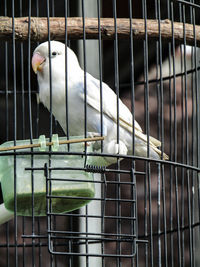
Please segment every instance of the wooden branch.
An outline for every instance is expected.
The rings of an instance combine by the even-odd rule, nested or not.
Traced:
[[[39,18],[33,17],[30,20],[30,37],[32,41],[44,41],[48,39],[48,35],[47,18],[43,17]],[[65,18],[55,17],[50,18],[50,35],[52,40],[65,40]],[[78,17],[67,18],[67,31],[69,39],[83,39],[83,27],[82,18]],[[26,17],[14,18],[15,35],[15,39],[19,41],[24,41],[28,39],[28,31],[29,19]],[[114,39],[115,31],[114,18],[101,18],[100,21],[101,39]],[[0,17],[0,40],[12,40],[12,18],[6,17]],[[98,18],[85,18],[85,30],[87,39],[99,39],[98,22]],[[125,18],[117,19],[117,26],[118,38],[129,38],[130,34],[130,20]],[[140,39],[145,39],[145,27],[143,19],[132,19],[132,28],[133,38]],[[172,41],[172,24],[170,20],[162,20],[160,26],[161,35],[163,40]],[[149,39],[158,39],[159,35],[158,20],[147,20],[147,31]],[[175,22],[173,23],[174,39],[180,43],[184,43],[184,30],[183,23]],[[189,24],[185,24],[185,36],[187,44],[194,45],[194,34],[193,25]],[[197,43],[197,46],[200,46],[200,26],[195,26],[195,30]]]

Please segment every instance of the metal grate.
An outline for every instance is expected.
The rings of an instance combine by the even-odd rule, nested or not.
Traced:
[[[200,6],[197,0],[178,0],[107,1],[33,0],[25,1],[3,0],[0,6],[0,126],[0,144],[12,139],[16,145],[17,141],[27,139],[30,144],[42,134],[52,138],[52,134],[56,133],[69,139],[69,131],[68,126],[65,134],[53,116],[52,106],[49,113],[37,100],[38,85],[31,68],[31,59],[34,48],[42,41],[56,39],[62,41],[76,52],[84,70],[85,116],[83,136],[87,137],[87,79],[86,72],[91,72],[100,80],[101,106],[101,135],[103,135],[102,90],[103,80],[115,91],[117,98],[117,113],[119,108],[119,97],[124,101],[149,138],[151,134],[163,143],[161,150],[169,155],[169,161],[159,160],[131,155],[123,156],[122,162],[119,155],[108,155],[104,153],[102,144],[102,153],[90,152],[86,145],[82,153],[75,152],[69,144],[65,152],[56,152],[52,151],[40,152],[34,150],[6,152],[0,153],[0,161],[7,156],[13,160],[14,219],[0,226],[0,266],[153,266],[199,266],[200,230],[200,173],[199,118],[199,51],[200,39],[199,34]],[[17,198],[19,161],[20,157],[28,157],[31,165],[24,167],[24,172],[29,174],[31,183],[30,216],[17,216],[19,199]],[[88,180],[71,179],[68,175],[71,171],[75,173],[84,173],[94,178],[89,181],[90,185],[95,186],[96,196],[65,196],[61,193],[55,196],[52,192],[53,183],[68,183],[87,184]],[[45,198],[45,217],[37,217],[36,212],[37,200],[34,193],[37,187],[36,176],[38,172],[44,177],[46,189]],[[91,201],[88,205],[77,210],[63,213],[54,210],[53,203],[55,199],[62,201],[69,199]],[[57,167],[52,165],[53,160],[76,155],[85,161],[84,166],[71,166],[65,165]],[[88,157],[94,158],[103,156],[116,158],[116,163],[110,166],[90,165],[87,161]],[[52,28],[53,17],[58,23],[59,31]],[[51,64],[50,60],[50,90],[52,95]],[[36,159],[42,157],[40,167],[36,166]],[[117,138],[119,142],[119,113],[118,115]],[[69,82],[66,75],[66,89]],[[133,152],[135,134],[133,131]],[[69,112],[66,107],[67,122]],[[75,29],[71,26],[76,22]],[[89,19],[96,16],[96,20]],[[135,19],[132,25],[131,18]],[[149,144],[147,150],[149,154]]]
[[[102,173],[102,180],[94,180],[94,183],[100,183],[102,188],[102,198],[90,198],[95,202],[102,202],[101,214],[92,215],[88,210],[85,214],[78,214],[74,219],[79,221],[81,217],[87,220],[101,225],[101,233],[91,232],[89,227],[87,231],[79,232],[81,231],[65,231],[59,230],[59,226],[52,223],[52,219],[56,216],[64,216],[51,211],[51,202],[53,197],[51,193],[47,191],[48,205],[47,203],[48,225],[48,247],[50,252],[55,255],[59,254],[79,256],[98,257],[125,257],[130,258],[134,257],[136,249],[136,193],[135,174],[134,170],[130,171],[120,170],[116,172],[119,174],[125,172],[131,176],[131,182],[115,181],[106,181],[106,173],[115,172],[111,169],[101,168],[96,168],[96,166],[86,166],[83,170],[87,172],[98,173]],[[121,198],[123,197],[113,198],[107,196],[107,190],[115,190],[116,186],[124,187],[132,192],[131,198]],[[90,245],[99,243],[105,245],[109,243],[116,248],[109,252],[103,248],[95,253],[90,253]],[[58,178],[52,178],[53,176],[57,177],[56,172],[55,168],[49,168],[46,166],[47,181],[51,182],[54,179],[58,180]],[[118,206],[123,207],[128,207],[131,213],[131,216],[123,216],[117,213]],[[111,215],[106,215],[105,213],[107,209],[108,203],[112,203],[112,205],[116,207],[115,212]],[[111,223],[118,224],[115,230],[110,232],[105,231],[105,225]],[[129,246],[130,243],[131,251],[119,249],[124,246]],[[63,249],[55,245],[59,244],[60,240],[65,240],[66,243],[62,243]],[[123,228],[126,222],[128,220],[128,227],[126,227],[126,231],[118,230]],[[81,252],[83,246],[88,246],[88,249],[85,253]],[[68,197],[71,199],[80,199],[80,197]],[[69,171],[69,168],[63,169],[62,167],[62,171]],[[70,213],[66,216],[73,216],[75,215]],[[72,249],[66,251],[66,246]],[[49,171],[51,171],[51,178],[49,178]],[[61,196],[56,196],[57,198],[61,198]],[[85,183],[89,183],[86,179]],[[119,192],[121,196],[121,188]]]

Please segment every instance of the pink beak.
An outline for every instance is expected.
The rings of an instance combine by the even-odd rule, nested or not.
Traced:
[[[33,54],[32,61],[32,66],[33,70],[37,75],[37,71],[41,71],[43,66],[42,65],[42,64],[45,60],[45,58],[38,53],[37,52]]]

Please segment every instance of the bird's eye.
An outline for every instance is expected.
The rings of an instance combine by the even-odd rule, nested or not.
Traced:
[[[57,54],[58,53],[54,51],[53,53],[52,51],[52,56],[56,56]]]

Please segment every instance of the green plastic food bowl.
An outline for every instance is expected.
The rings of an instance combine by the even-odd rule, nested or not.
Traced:
[[[45,216],[46,214],[47,195],[46,190],[48,187],[48,199],[51,211],[55,213],[63,213],[78,209],[88,203],[95,195],[95,189],[93,181],[93,174],[86,172],[83,170],[59,170],[59,168],[68,167],[73,167],[80,168],[84,167],[85,161],[85,157],[80,155],[51,155],[51,164],[49,165],[49,155],[42,154],[28,155],[24,155],[21,152],[28,151],[32,151],[29,147],[28,149],[21,149],[19,155],[0,155],[0,179],[2,188],[4,204],[9,211],[14,211],[15,196],[14,189],[14,184],[16,184],[16,211],[17,215],[28,216],[32,216],[33,211],[35,216]],[[85,143],[75,143],[70,145],[70,152],[83,152],[85,149]],[[46,178],[44,174],[44,168],[45,162],[52,170],[48,171],[48,178],[50,178],[47,188]],[[68,152],[68,145],[59,145],[56,151],[63,152]],[[30,144],[30,140],[25,140],[21,141],[17,141],[16,145],[21,145]],[[14,141],[3,143],[0,147],[9,147],[14,145]],[[92,153],[92,144],[87,145],[87,151]],[[92,164],[92,157],[87,157],[87,164]],[[36,168],[43,168],[40,170],[25,170],[31,167]],[[39,152],[39,148],[32,148],[33,152]],[[38,139],[34,139],[32,143],[38,143]],[[66,137],[62,137],[58,140],[66,140]],[[71,139],[81,138],[83,137],[74,137]],[[46,139],[47,143],[50,139]],[[13,164],[15,160],[17,164]],[[14,177],[16,177],[16,181],[14,181]],[[45,149],[48,151],[49,147]]]

